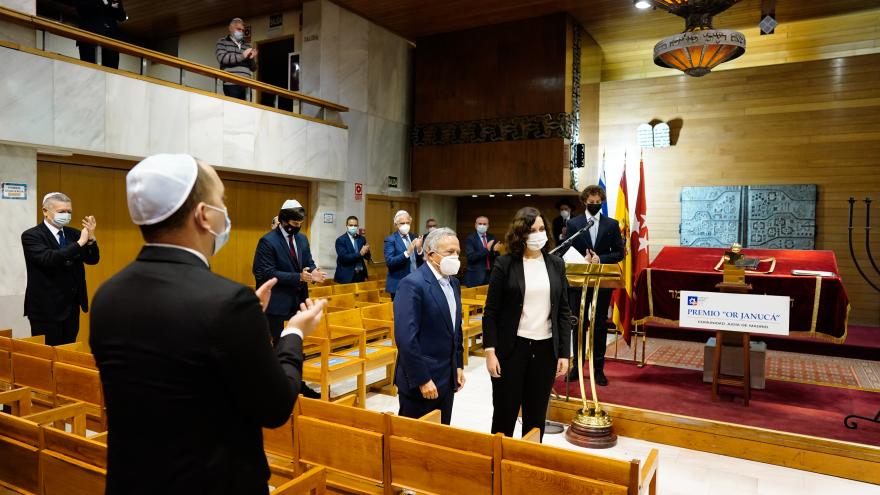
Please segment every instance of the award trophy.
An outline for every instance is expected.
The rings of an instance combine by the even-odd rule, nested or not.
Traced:
[[[566,263],[566,275],[571,287],[582,287],[576,340],[578,375],[581,397],[583,407],[576,413],[566,434],[566,439],[576,445],[588,448],[609,448],[615,446],[618,438],[612,431],[612,419],[601,407],[597,397],[593,364],[593,339],[599,289],[622,287],[623,283],[619,264],[600,264]],[[588,403],[585,392],[583,353],[579,351],[584,337],[588,347],[586,353],[589,358],[589,371],[591,399]],[[584,324],[588,289],[593,289],[589,315],[588,335],[584,335]]]

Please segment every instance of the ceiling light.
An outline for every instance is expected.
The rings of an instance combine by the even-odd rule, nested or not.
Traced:
[[[652,6],[650,2],[643,0],[634,0],[634,6],[638,9],[647,9],[651,7]]]
[[[472,198],[476,198],[479,196],[476,194],[472,194],[471,196]]]
[[[523,196],[527,197],[531,197],[533,195],[529,193],[527,193]]]
[[[651,0],[651,4],[685,19],[686,27],[685,32],[663,39],[654,46],[654,61],[657,66],[679,69],[689,76],[698,77],[708,74],[713,68],[723,63],[741,56],[745,51],[746,40],[744,34],[730,30],[715,30],[712,25],[712,17],[732,6],[740,0],[714,0],[708,1],[686,0]]]
[[[487,196],[490,198],[494,198],[495,196],[495,194],[491,194],[491,193]]]

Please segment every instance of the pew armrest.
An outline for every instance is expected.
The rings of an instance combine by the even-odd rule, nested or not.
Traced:
[[[296,478],[278,487],[270,493],[273,495],[291,495],[305,493],[310,493],[314,489],[318,494],[325,493],[326,481],[326,472],[324,467],[319,466],[312,468]]]
[[[649,454],[641,470],[639,482],[639,494],[641,495],[649,492],[651,486],[655,486],[656,476],[658,465],[658,458],[659,454],[656,449],[652,449]]]
[[[440,424],[441,422],[441,410],[434,410],[430,412],[419,418],[420,421],[424,421],[429,422]]]
[[[541,440],[540,429],[538,428],[534,428],[526,434],[522,436],[522,440],[526,441],[540,444]]]

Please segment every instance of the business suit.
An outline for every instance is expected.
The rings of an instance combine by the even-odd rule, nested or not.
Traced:
[[[295,258],[291,252],[288,234],[278,227],[265,234],[258,242],[253,261],[252,270],[257,288],[275,276],[278,280],[273,289],[266,313],[273,341],[277,341],[283,328],[284,322],[299,311],[300,303],[308,299],[308,285],[300,279],[303,269],[315,270],[316,266],[310,251],[308,240],[305,235],[298,233],[294,235],[297,257]]]
[[[367,273],[366,260],[370,259],[370,255],[369,251],[364,257],[360,253],[361,249],[368,243],[363,235],[357,235],[353,237],[350,234],[346,233],[336,239],[335,248],[337,256],[337,266],[334,276],[334,280],[338,283],[346,283],[361,282],[367,279]],[[353,239],[356,245],[352,243]]]
[[[22,233],[21,240],[27,269],[27,284],[24,303],[24,314],[30,321],[32,335],[45,335],[47,345],[59,345],[74,342],[79,328],[80,311],[89,312],[84,264],[96,265],[100,257],[97,242],[91,242],[81,247],[78,243],[81,231],[70,227],[63,227],[66,244],[61,248],[58,238],[54,236],[44,221]]]
[[[497,240],[493,234],[486,233],[486,245],[485,247],[479,233],[475,231],[468,236],[465,241],[465,250],[467,261],[467,265],[463,283],[467,287],[473,287],[487,284],[489,280],[489,276],[491,269],[498,254],[496,251],[487,249],[488,243]]]
[[[395,232],[384,239],[383,253],[387,269],[386,284],[385,290],[394,296],[397,290],[398,284],[413,271],[410,257],[405,256],[407,249],[402,236],[399,232]],[[417,267],[422,264],[422,255],[417,252],[418,250],[414,249],[410,256],[415,258]],[[409,234],[406,237],[410,243],[416,238]]]
[[[484,348],[494,348],[501,368],[500,378],[492,378],[493,392],[493,410],[492,433],[500,432],[512,437],[520,407],[522,411],[524,434],[537,426],[543,435],[547,407],[559,358],[568,358],[570,354],[571,316],[568,300],[568,284],[565,274],[565,264],[560,258],[542,253],[549,281],[550,319],[551,338],[546,340],[532,340],[518,335],[525,298],[526,284],[523,257],[505,255],[498,258],[491,273],[483,321]]]
[[[108,418],[108,449],[107,494],[266,494],[270,475],[263,447],[261,427],[274,428],[283,425],[289,417],[299,391],[303,361],[301,337],[292,333],[279,340],[274,352],[269,342],[268,325],[253,290],[212,273],[206,264],[194,254],[174,247],[144,246],[136,260],[103,284],[95,294],[90,342],[101,377]]]
[[[453,277],[447,278],[452,289],[455,304],[454,315],[455,324],[444,292],[431,266],[426,263],[399,283],[393,305],[394,317],[394,335],[398,353],[395,374],[395,383],[398,387],[401,416],[419,417],[435,409],[441,409],[441,422],[449,425],[455,391],[457,387],[457,368],[463,368],[463,351],[461,306],[459,282]],[[432,380],[438,391],[438,398],[433,400],[423,398],[419,387]]]
[[[586,232],[573,241],[572,247],[585,257],[588,249],[594,251],[598,256],[602,264],[618,263],[625,257],[624,244],[618,221],[601,214],[599,218],[595,245],[593,244],[590,233]],[[600,289],[597,302],[596,321],[594,327],[594,370],[601,375],[603,369],[607,335],[607,313],[612,293],[612,289]],[[587,225],[587,218],[585,213],[572,219],[567,224],[566,239],[570,238],[578,231]],[[571,311],[574,315],[579,317],[581,296],[582,292],[580,288],[573,288],[569,290]],[[586,342],[582,342],[582,351],[586,357]],[[587,300],[592,301],[592,289],[587,293]],[[585,334],[588,327],[585,320],[584,324]]]
[[[79,21],[79,27],[84,30],[118,40],[120,32],[117,23],[128,19],[122,4],[122,0],[107,0],[106,6],[103,0],[75,0],[75,5]],[[92,63],[96,63],[96,45],[83,42],[78,42],[81,60]],[[102,65],[106,67],[118,68],[119,58],[119,52],[102,47]],[[114,1],[118,6],[113,7]]]

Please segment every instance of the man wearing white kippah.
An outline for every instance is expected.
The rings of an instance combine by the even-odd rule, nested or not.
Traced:
[[[24,315],[28,317],[32,336],[45,335],[45,342],[49,345],[60,345],[75,342],[79,328],[80,310],[88,312],[88,300],[84,264],[95,265],[99,260],[99,251],[95,236],[96,222],[93,216],[83,218],[81,231],[68,226],[72,219],[72,200],[60,191],[44,195],[42,206],[44,221],[22,233],[21,240],[26,263],[27,281],[24,305]]]
[[[94,298],[90,343],[100,372],[108,418],[107,494],[170,494],[185,493],[244,494],[268,493],[269,470],[263,448],[262,429],[279,427],[288,420],[300,388],[303,358],[301,341],[319,324],[324,304],[305,301],[301,312],[289,322],[273,351],[264,310],[276,279],[270,280],[256,291],[210,272],[209,260],[229,239],[231,223],[224,201],[224,186],[214,169],[188,155],[155,155],[142,160],[127,175],[127,197],[130,217],[139,226],[146,243],[136,260],[100,287]]]

